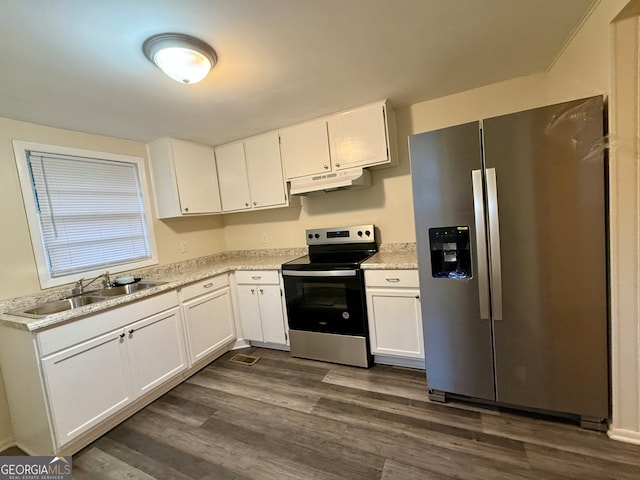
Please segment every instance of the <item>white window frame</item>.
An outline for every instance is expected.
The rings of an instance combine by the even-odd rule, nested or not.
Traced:
[[[137,165],[138,171],[151,257],[147,260],[116,265],[108,268],[109,274],[133,270],[158,264],[157,250],[153,226],[152,209],[149,199],[149,191],[145,166],[143,158],[112,153],[14,140],[13,145],[14,152],[22,193],[40,284],[42,288],[48,288],[76,282],[82,278],[92,278],[104,273],[105,269],[95,270],[55,277],[50,275],[42,238],[43,238],[32,186],[27,156],[27,151],[36,151],[62,155],[66,155],[133,163]]]

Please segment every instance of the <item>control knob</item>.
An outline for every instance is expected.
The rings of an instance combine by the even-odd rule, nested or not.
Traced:
[[[320,235],[317,233],[314,235],[316,239],[320,238]]]
[[[357,234],[359,237],[362,237],[363,233],[362,231],[358,231]]]
[[[368,238],[371,234],[372,233],[368,230],[367,231],[366,229],[365,234]]]

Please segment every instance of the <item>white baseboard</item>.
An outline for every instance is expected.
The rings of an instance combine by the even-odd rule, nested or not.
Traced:
[[[618,441],[640,445],[640,432],[636,431],[627,430],[623,429],[611,428],[607,433],[610,438]]]
[[[251,345],[248,341],[241,339],[238,340],[237,339],[233,345],[232,343],[231,350],[233,350],[250,347]]]
[[[4,439],[0,439],[0,452],[1,452],[7,449],[16,445],[15,441],[14,441],[13,437],[9,437]]]
[[[290,347],[287,345],[278,344],[261,342],[251,341],[251,346],[255,346],[256,347],[272,349],[284,351],[290,351]]]

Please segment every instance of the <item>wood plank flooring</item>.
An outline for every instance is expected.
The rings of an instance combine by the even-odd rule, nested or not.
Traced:
[[[431,479],[640,479],[640,447],[610,440],[604,434],[587,431],[573,425],[497,411],[460,403],[436,404],[427,399],[424,372],[385,366],[362,369],[291,358],[288,352],[251,348],[226,354],[74,456],[73,475],[75,480],[92,479],[216,479],[394,480]],[[261,357],[254,366],[239,365],[228,360],[238,352]]]

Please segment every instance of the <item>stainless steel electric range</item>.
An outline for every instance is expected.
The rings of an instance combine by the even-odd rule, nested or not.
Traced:
[[[306,241],[309,248],[309,254],[286,263],[282,265],[282,270],[289,325],[291,352],[293,356],[369,368],[371,364],[363,271],[360,264],[377,252],[374,224],[357,226],[320,229],[310,229],[306,231]]]

